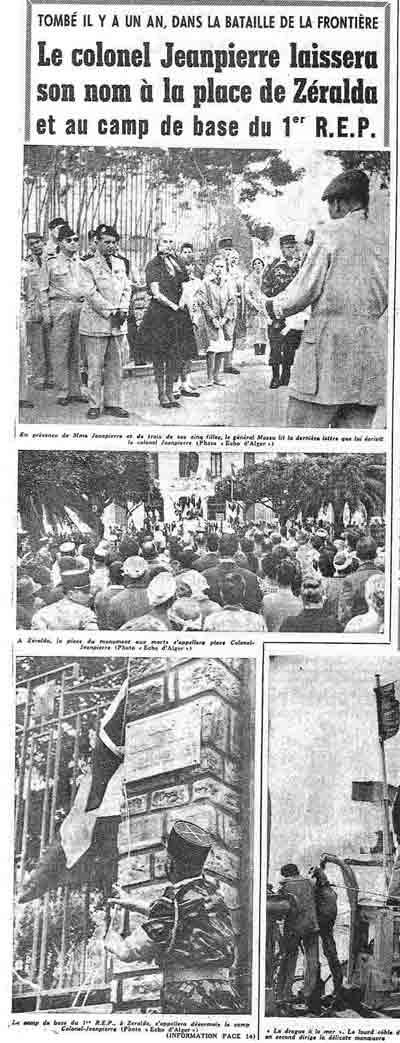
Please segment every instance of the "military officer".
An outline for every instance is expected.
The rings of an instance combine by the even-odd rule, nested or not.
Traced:
[[[193,822],[176,819],[167,839],[166,873],[169,883],[162,896],[152,903],[147,913],[139,909],[132,895],[122,895],[116,904],[139,911],[145,916],[144,922],[124,939],[111,926],[105,940],[105,947],[125,962],[156,960],[163,971],[162,1012],[170,1014],[212,1014],[235,1013],[240,1012],[240,1001],[230,975],[235,956],[234,934],[230,914],[217,883],[206,879],[203,872],[204,864],[211,849],[211,840],[207,833]]]
[[[269,364],[272,369],[272,376],[270,387],[274,389],[289,383],[290,372],[296,350],[300,342],[301,334],[298,330],[285,330],[285,322],[274,316],[269,331],[270,351]],[[281,256],[275,259],[264,272],[262,288],[267,297],[273,298],[287,288],[298,272],[300,267],[300,258],[297,241],[293,234],[286,234],[280,237]]]
[[[50,257],[42,267],[40,279],[40,300],[45,328],[50,333],[50,348],[53,361],[55,384],[58,394],[57,401],[59,405],[65,406],[72,402],[88,401],[81,385],[80,357],[79,317],[83,299],[80,281],[80,261],[78,256],[79,236],[65,223],[60,229],[58,240],[58,252],[54,257]]]
[[[118,236],[113,227],[103,224],[96,229],[96,254],[82,264],[83,280],[82,285],[85,298],[80,320],[80,329],[88,365],[89,419],[98,419],[101,411],[101,383],[104,374],[104,397],[103,412],[109,415],[124,418],[130,414],[121,407],[122,372],[122,350],[131,293],[131,286],[123,259],[115,255]]]
[[[64,566],[61,575],[61,581],[63,592],[63,597],[53,603],[47,604],[33,615],[31,628],[35,630],[99,630],[95,614],[90,607],[91,600],[89,572],[86,568],[76,567],[76,562],[72,559],[67,560],[68,569]]]
[[[32,386],[42,387],[47,383],[46,364],[44,344],[44,334],[43,317],[39,294],[39,286],[44,244],[42,235],[38,232],[31,232],[24,235],[29,252],[22,267],[23,290],[25,305],[26,336],[31,356],[31,376]]]
[[[380,239],[376,224],[372,225],[368,216],[369,200],[369,178],[362,169],[353,168],[335,177],[328,185],[321,198],[327,202],[332,224],[317,235],[299,272],[289,286],[265,304],[271,317],[279,321],[311,306],[311,316],[302,337],[291,375],[287,423],[296,427],[370,427],[377,408],[385,400],[387,343],[386,316],[388,297],[388,248],[385,236]]]
[[[50,258],[54,258],[58,254],[59,239],[59,235],[61,228],[68,224],[66,218],[56,217],[51,220],[48,225],[48,238],[43,250],[43,261],[47,263]]]

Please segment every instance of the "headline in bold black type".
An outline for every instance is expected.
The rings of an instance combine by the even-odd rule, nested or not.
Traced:
[[[31,140],[95,144],[203,145],[209,143],[247,145],[291,139],[294,144],[314,143],[379,147],[383,143],[385,60],[383,13],[373,16],[340,14],[340,8],[331,8],[335,14],[274,14],[248,7],[247,14],[210,12],[186,15],[168,13],[168,8],[133,14],[129,8],[116,7],[111,13],[87,7],[82,11],[64,10],[63,14],[34,8],[31,54]]]

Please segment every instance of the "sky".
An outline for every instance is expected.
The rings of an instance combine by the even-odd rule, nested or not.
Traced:
[[[332,655],[323,657],[277,656],[271,662],[269,692],[270,739],[269,744],[269,781],[272,809],[270,863],[270,881],[275,884],[282,864],[287,861],[295,861],[301,870],[308,869],[324,850],[344,856],[359,854],[361,847],[374,843],[376,830],[381,828],[381,810],[373,805],[356,803],[351,800],[352,781],[379,780],[381,776],[374,693],[375,673],[380,673],[382,684],[400,678],[400,657],[373,656],[348,648],[345,656]],[[400,784],[400,733],[385,743],[389,784]]]

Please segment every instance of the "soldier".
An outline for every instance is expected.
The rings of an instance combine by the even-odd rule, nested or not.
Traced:
[[[127,962],[156,960],[163,971],[162,1012],[168,1014],[227,1014],[240,1012],[240,1000],[229,974],[235,959],[234,934],[230,914],[217,883],[206,879],[203,873],[204,864],[211,849],[211,840],[207,833],[193,822],[176,820],[167,839],[166,873],[169,883],[162,896],[154,901],[147,912],[141,909],[130,895],[123,895],[115,902],[125,908],[135,910],[145,917],[143,924],[123,939],[111,926],[105,940],[105,947],[120,959]]]
[[[289,382],[291,367],[293,363],[295,352],[300,342],[301,332],[291,329],[284,332],[285,322],[274,316],[269,331],[270,351],[269,364],[272,368],[272,376],[270,388],[275,389],[282,385],[286,386]],[[273,298],[284,290],[293,280],[300,268],[300,259],[296,237],[292,234],[287,234],[280,237],[281,256],[275,259],[265,271],[262,284],[263,293],[269,298]],[[282,364],[282,372],[279,371]]]
[[[68,224],[66,218],[56,217],[49,222],[48,227],[48,238],[43,250],[43,261],[46,262],[57,255],[59,247],[59,235],[61,228]]]
[[[316,236],[304,263],[293,282],[272,300],[265,303],[271,317],[279,321],[311,306],[311,315],[301,341],[291,376],[287,423],[296,427],[369,427],[372,423],[377,407],[384,403],[386,384],[387,331],[385,314],[388,301],[388,252],[385,237],[380,242],[376,224],[368,220],[369,198],[369,179],[363,170],[353,168],[335,177],[324,191],[322,199],[327,201],[332,225]]]
[[[53,387],[54,383],[51,378],[51,374],[47,370],[46,362],[45,339],[47,343],[47,333],[43,324],[43,315],[40,300],[40,277],[43,261],[44,244],[42,235],[38,232],[31,232],[24,235],[28,248],[28,256],[24,262],[22,271],[25,306],[26,336],[31,358],[31,378],[33,387]]]
[[[48,259],[47,264],[42,266],[40,278],[40,300],[43,316],[43,323],[50,336],[50,348],[53,361],[55,382],[58,394],[57,401],[59,405],[65,406],[72,402],[83,402],[87,400],[81,386],[79,320],[81,306],[83,299],[80,281],[80,261],[78,256],[79,236],[68,226],[64,224],[60,229],[58,238],[59,248],[56,255]]]
[[[131,292],[131,285],[126,272],[124,261],[115,255],[118,237],[114,227],[103,224],[96,229],[97,248],[94,256],[82,264],[83,277],[82,284],[85,300],[81,313],[80,328],[88,365],[89,419],[96,419],[100,416],[102,375],[104,377],[104,413],[121,418],[127,418],[130,414],[121,407],[122,369],[122,349]]]
[[[71,567],[62,571],[61,576],[62,587],[64,596],[54,603],[48,604],[35,613],[32,619],[31,628],[37,630],[99,630],[94,612],[90,609],[91,599],[89,573],[87,569],[77,568],[73,559],[68,563]]]

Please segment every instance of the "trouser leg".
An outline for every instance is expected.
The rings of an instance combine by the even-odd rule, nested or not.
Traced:
[[[173,357],[166,359],[165,364],[165,386],[167,398],[170,400],[173,400],[173,386],[175,377],[176,369],[176,363]]]
[[[42,325],[43,345],[45,364],[45,383],[48,385],[52,385],[54,381],[53,362],[51,350],[49,330]]]
[[[277,1001],[281,1002],[292,998],[292,991],[295,975],[298,956],[298,943],[297,939],[284,940],[284,949],[279,966],[276,989],[277,993]]]
[[[88,370],[88,400],[90,408],[101,409],[101,383],[104,359],[108,338],[106,337],[84,336],[84,344],[87,356]]]
[[[305,936],[303,940],[305,962],[304,985],[304,996],[307,1003],[311,999],[318,982],[319,957],[318,946],[318,935],[315,931],[315,933]]]
[[[122,336],[115,335],[107,339],[107,345],[104,358],[104,405],[108,407],[116,407],[120,406],[121,398],[122,376],[122,359],[121,352],[123,340]]]
[[[337,405],[327,405],[301,400],[290,396],[289,399],[287,415],[287,426],[297,427],[326,428],[330,427],[337,411]]]
[[[332,976],[335,991],[340,990],[343,980],[343,975],[341,965],[338,956],[333,931],[333,923],[329,923],[325,925],[320,923],[320,933],[323,951],[328,963],[329,968]]]
[[[156,383],[158,394],[159,401],[162,402],[165,395],[165,375],[164,362],[159,360],[153,362],[153,368],[154,378]]]
[[[72,396],[80,396],[81,392],[81,349],[79,327],[80,310],[78,306],[71,312],[70,319],[70,346],[68,363],[69,371],[69,394]]]
[[[221,353],[216,353],[214,357],[215,357],[214,370],[214,383],[218,383],[220,382],[222,367],[223,369],[224,360],[225,356]]]
[[[71,327],[70,314],[65,307],[60,308],[56,305],[52,306],[52,317],[53,323],[50,336],[50,345],[54,368],[55,385],[59,398],[67,398],[69,394],[70,385],[69,364]]]
[[[42,322],[33,322],[27,321],[26,326],[26,335],[28,343],[30,347],[32,371],[32,383],[37,386],[44,383],[46,374],[45,365],[44,345],[43,336],[43,326]]]
[[[213,378],[214,364],[215,354],[209,351],[206,356],[207,376],[208,382],[211,382]]]

